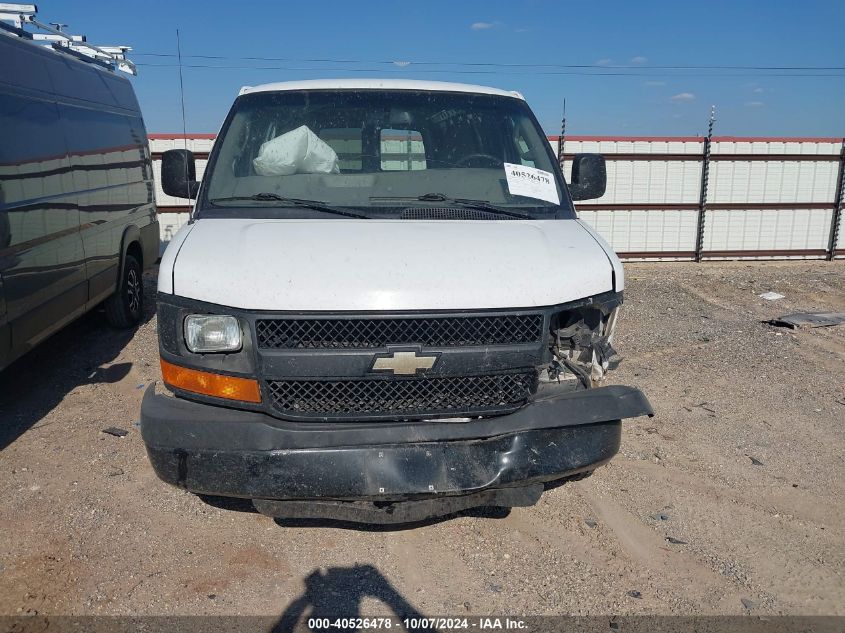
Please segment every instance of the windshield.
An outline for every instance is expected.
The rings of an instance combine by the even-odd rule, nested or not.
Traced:
[[[294,217],[329,212],[329,206],[351,212],[365,213],[365,217],[395,217],[397,213],[429,207],[474,209],[475,218],[496,217],[498,209],[511,211],[507,217],[573,217],[568,197],[563,191],[549,143],[523,99],[485,94],[397,90],[316,90],[246,94],[238,99],[224,126],[206,172],[199,214],[273,216]]]

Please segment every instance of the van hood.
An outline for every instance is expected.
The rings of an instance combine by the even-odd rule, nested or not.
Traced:
[[[617,290],[621,289],[621,267],[615,255],[578,220],[526,221],[484,221],[332,220],[200,219],[171,244],[162,262],[159,291],[215,304],[249,310],[294,311],[375,311],[525,308],[564,303],[614,289],[614,267],[617,271]],[[166,271],[172,264],[172,278]]]

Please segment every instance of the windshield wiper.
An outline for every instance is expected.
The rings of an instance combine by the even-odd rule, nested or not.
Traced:
[[[282,196],[269,192],[262,192],[247,196],[235,196],[211,199],[209,202],[214,203],[224,201],[251,200],[260,201],[281,202],[287,205],[302,207],[332,214],[361,219],[369,219],[369,216],[346,208],[333,206],[317,200],[302,199]]]
[[[452,198],[441,193],[428,193],[415,197],[416,200],[428,202],[446,202],[467,208],[487,211],[498,214],[521,219],[532,219],[531,215],[517,211],[504,208],[496,205],[487,201],[461,198]]]

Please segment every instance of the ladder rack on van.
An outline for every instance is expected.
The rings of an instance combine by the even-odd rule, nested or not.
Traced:
[[[0,2],[0,32],[35,41],[49,42],[48,46],[59,52],[70,55],[86,62],[93,63],[112,71],[116,69],[137,76],[135,64],[126,57],[126,52],[133,50],[127,46],[96,46],[87,42],[86,36],[69,34],[63,31],[65,24],[55,23],[45,24],[36,20],[37,8],[36,4],[4,3]],[[23,28],[28,24],[48,33],[31,33]]]

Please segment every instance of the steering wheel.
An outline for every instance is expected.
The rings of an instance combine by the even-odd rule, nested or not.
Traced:
[[[480,153],[476,153],[467,155],[459,159],[455,162],[456,166],[469,166],[468,163],[478,159],[489,162],[491,167],[498,167],[502,165],[503,161],[499,158],[490,154]]]

